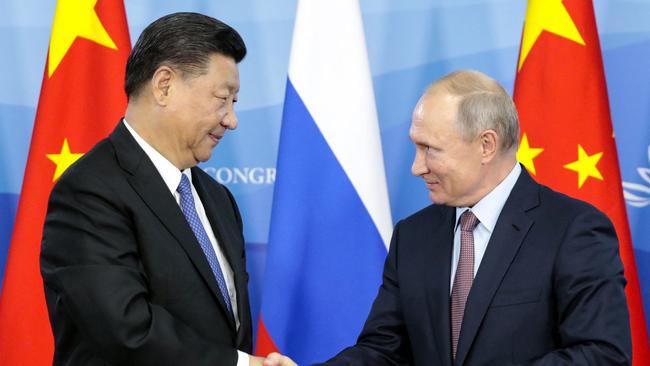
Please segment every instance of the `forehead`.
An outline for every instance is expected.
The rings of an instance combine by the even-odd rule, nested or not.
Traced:
[[[416,135],[448,132],[452,130],[456,117],[459,97],[442,92],[434,92],[425,94],[421,97],[413,111],[412,122],[410,132],[412,138]]]
[[[206,72],[198,77],[200,79],[204,82],[209,83],[211,87],[220,88],[225,88],[233,92],[238,92],[240,85],[238,67],[236,62],[230,57],[215,53],[210,56],[206,71]]]

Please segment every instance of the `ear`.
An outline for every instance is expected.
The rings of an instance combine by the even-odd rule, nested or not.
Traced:
[[[481,148],[482,163],[484,164],[490,162],[497,153],[499,140],[497,133],[493,130],[484,130],[479,136],[479,140]]]
[[[169,96],[171,89],[171,85],[173,80],[178,77],[174,70],[168,66],[164,65],[161,66],[155,71],[151,81],[152,90],[154,98],[158,104],[163,106],[167,105]]]

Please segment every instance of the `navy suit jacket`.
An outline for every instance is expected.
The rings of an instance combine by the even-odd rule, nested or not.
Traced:
[[[241,218],[236,203],[228,190],[198,168],[192,168],[192,181],[201,199],[214,232],[233,270],[241,325],[237,331],[234,319],[230,316],[211,269],[192,231],[175,200],[151,161],[121,121],[111,135],[97,145],[63,174],[51,193],[42,242],[41,267],[48,309],[55,340],[54,365],[216,365],[235,366],[237,359],[236,349],[251,352],[252,336]]]
[[[450,279],[455,217],[454,207],[432,205],[396,224],[383,275],[383,282],[356,346],[344,350],[326,365],[417,365],[422,366],[503,365],[586,365],[629,365],[631,361],[631,340],[628,311],[624,289],[626,283],[618,250],[618,242],[613,226],[605,215],[590,205],[563,195],[536,183],[524,168],[499,217],[469,294],[459,340],[456,361],[452,362],[450,332]]]

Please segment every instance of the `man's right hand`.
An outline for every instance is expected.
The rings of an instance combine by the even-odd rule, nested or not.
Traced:
[[[263,365],[266,366],[297,366],[297,364],[292,360],[288,357],[280,354],[278,353],[270,353],[266,358],[264,361]]]

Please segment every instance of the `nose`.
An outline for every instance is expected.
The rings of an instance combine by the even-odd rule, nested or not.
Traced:
[[[234,103],[229,103],[229,104],[227,112],[222,122],[222,125],[228,129],[235,130],[238,124],[238,119],[234,110]]]
[[[414,176],[421,176],[427,173],[428,171],[425,160],[425,154],[423,150],[416,147],[415,157],[412,164],[411,171]]]

